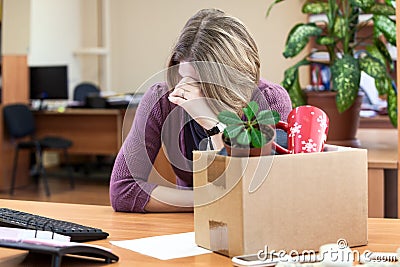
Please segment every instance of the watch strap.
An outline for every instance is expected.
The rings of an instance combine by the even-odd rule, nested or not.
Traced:
[[[224,130],[225,126],[218,122],[214,127],[208,130],[206,130],[206,132],[209,137],[220,133]]]

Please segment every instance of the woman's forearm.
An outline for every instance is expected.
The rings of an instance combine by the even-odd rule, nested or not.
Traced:
[[[150,200],[145,207],[146,212],[188,212],[193,211],[193,190],[182,190],[161,186],[157,186],[152,192],[150,196]]]

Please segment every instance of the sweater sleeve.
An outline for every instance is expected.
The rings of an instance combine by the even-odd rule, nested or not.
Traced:
[[[156,157],[161,147],[161,130],[165,115],[162,106],[168,105],[168,101],[166,98],[166,86],[162,84],[155,84],[144,95],[136,111],[132,126],[116,158],[111,175],[110,184],[110,201],[112,206],[115,211],[131,212],[145,212],[145,207],[150,198],[150,194],[157,185],[153,184],[147,182],[149,175]],[[125,120],[130,118],[125,117]]]

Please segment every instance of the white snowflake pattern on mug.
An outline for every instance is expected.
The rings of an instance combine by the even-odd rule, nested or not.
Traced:
[[[320,125],[321,129],[323,129],[327,128],[327,123],[326,119],[324,119],[322,115],[321,115],[317,117],[317,121]],[[320,132],[320,130],[317,131]]]
[[[316,146],[317,146],[312,139],[308,139],[308,141],[306,141],[302,140],[302,151],[311,152],[316,152]]]
[[[295,122],[293,126],[290,129],[289,137],[296,136],[294,135],[300,133],[300,128],[301,130],[302,125],[298,124],[298,122]]]

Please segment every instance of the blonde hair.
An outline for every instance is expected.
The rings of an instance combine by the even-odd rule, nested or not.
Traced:
[[[203,94],[208,98],[218,100],[209,102],[211,106],[216,113],[223,109],[230,109],[239,113],[241,112],[241,108],[249,101],[260,79],[260,64],[257,46],[255,42],[243,23],[236,18],[227,15],[222,11],[215,9],[203,9],[198,12],[188,20],[181,32],[180,36],[171,54],[168,65],[167,77],[167,81],[170,88],[174,88],[181,78],[178,72],[179,63],[183,61],[192,63],[200,78],[200,84]]]

